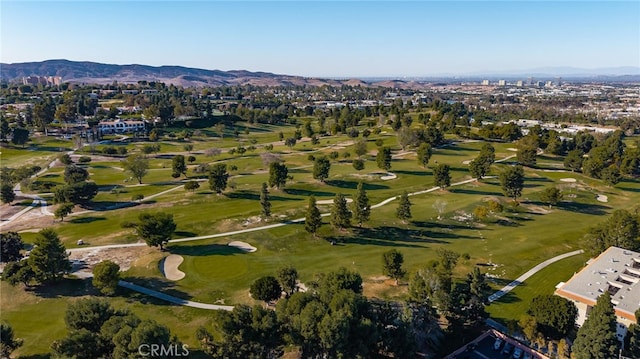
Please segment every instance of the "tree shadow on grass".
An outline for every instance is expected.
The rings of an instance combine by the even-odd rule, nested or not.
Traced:
[[[288,188],[284,188],[284,192],[288,194],[293,195],[308,197],[312,195],[316,197],[334,197],[335,193],[323,191],[317,191],[302,189]]]
[[[399,170],[393,171],[393,173],[398,174],[410,175],[419,176],[426,176],[430,175],[430,172],[425,169],[424,171],[415,171],[403,170]]]
[[[104,217],[97,217],[92,216],[88,217],[78,218],[74,218],[72,219],[67,221],[68,223],[79,224],[83,224],[92,223],[98,221],[106,220],[106,218]]]
[[[335,187],[350,189],[354,190],[358,188],[357,187],[359,182],[357,181],[335,180],[326,181],[326,184]],[[365,190],[371,190],[388,189],[389,187],[385,185],[366,183],[366,184],[362,183]]]
[[[502,196],[503,194],[499,192],[493,191],[485,191],[472,189],[462,188],[449,188],[450,193],[463,194],[479,195],[488,196]]]
[[[172,254],[182,255],[189,256],[199,256],[222,255],[230,255],[245,254],[248,253],[236,247],[226,245],[216,244],[210,244],[208,245],[170,245],[167,247],[167,251]]]
[[[226,194],[226,197],[234,199],[260,200],[260,194],[256,192],[247,190],[238,190]],[[269,201],[299,201],[302,199],[296,198],[285,197],[279,196],[274,196],[269,193]]]
[[[37,286],[26,289],[39,297],[45,298],[78,297],[88,295],[99,295],[98,291],[92,286],[90,278],[86,279],[74,278],[62,278],[60,281],[42,284]]]
[[[139,277],[134,276],[130,277],[125,277],[121,280],[128,282],[175,297],[186,300],[189,300],[193,297],[187,293],[175,288],[176,283],[165,279],[153,277]],[[176,304],[141,293],[135,292],[134,298],[144,298],[145,301],[155,304],[175,306]],[[131,291],[123,288],[121,293],[126,297],[132,297]]]
[[[522,302],[522,299],[517,296],[512,292],[508,292],[494,302],[497,302],[506,304],[513,303]],[[525,285],[524,283],[519,285],[520,286]]]
[[[607,206],[596,204],[591,204],[575,202],[560,202],[557,207],[564,210],[580,213],[595,215],[605,215],[608,213],[605,211],[612,208]]]
[[[458,230],[479,229],[472,225],[463,225],[455,223],[451,223],[447,221],[438,222],[418,221],[411,221],[412,224],[417,227],[445,231]]]
[[[388,226],[380,226],[382,227],[370,228],[355,228],[354,231],[356,238],[367,240],[381,240],[387,243],[401,243],[405,242],[426,243],[434,243],[441,244],[450,243],[444,239],[464,238],[453,233],[436,232],[432,231],[414,230]]]
[[[184,237],[185,238],[189,237],[193,237],[197,236],[197,233],[192,232],[188,231],[175,231],[174,234],[180,237]]]
[[[96,202],[92,202],[82,205],[82,208],[99,212],[103,211],[107,211],[117,209],[128,207],[138,206],[140,204],[136,202],[132,202],[126,201],[128,202],[104,201],[100,201]],[[145,201],[145,205],[151,203],[151,201]]]

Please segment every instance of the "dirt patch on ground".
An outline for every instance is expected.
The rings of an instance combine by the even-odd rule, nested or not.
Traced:
[[[163,259],[160,264],[160,267],[162,272],[166,278],[173,281],[177,281],[183,279],[186,274],[178,269],[179,265],[185,260],[182,256],[171,254]]]
[[[529,212],[537,214],[547,214],[551,212],[548,208],[541,207],[541,206],[530,205],[526,207],[529,211]]]
[[[252,246],[249,244],[245,242],[238,241],[234,241],[227,244],[230,246],[238,248],[246,252],[254,252],[258,249],[257,248]]]
[[[33,229],[40,229],[53,226],[59,220],[55,220],[53,216],[49,216],[43,215],[41,211],[40,206],[37,206],[10,223],[3,225],[1,228],[3,232],[14,231],[18,232]]]
[[[71,252],[69,259],[82,269],[91,271],[96,264],[105,260],[109,260],[119,265],[121,271],[125,271],[132,267],[133,263],[140,258],[147,255],[155,250],[152,248],[139,246],[141,247],[114,248],[102,249],[89,249]]]

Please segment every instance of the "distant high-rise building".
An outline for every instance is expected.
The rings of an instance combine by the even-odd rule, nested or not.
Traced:
[[[542,87],[544,86],[544,82],[542,81],[537,81],[535,85],[538,87]]]
[[[534,85],[534,81],[533,77],[528,77],[527,82],[527,83],[529,86],[533,86]]]
[[[482,80],[482,85],[484,86],[488,86],[490,83],[488,79],[484,79],[486,80]]]
[[[499,80],[498,82],[498,86],[506,86],[506,81],[504,80]]]
[[[546,81],[545,83],[545,87],[551,87],[553,86],[553,82],[549,80],[550,81]]]
[[[522,80],[518,80],[516,83],[516,86],[521,87],[523,86],[523,82]]]
[[[561,77],[557,77],[555,83],[556,86],[560,87],[562,84],[562,79]]]

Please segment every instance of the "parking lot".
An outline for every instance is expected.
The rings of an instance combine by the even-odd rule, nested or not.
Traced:
[[[447,359],[499,359],[512,358],[516,346],[520,348],[524,351],[520,357],[521,358],[549,359],[548,357],[536,352],[516,341],[497,332],[489,331],[487,335],[483,335],[476,340],[447,357]],[[499,336],[503,340],[498,350],[494,350],[494,344]],[[506,343],[510,343],[510,349],[507,353],[503,353]]]

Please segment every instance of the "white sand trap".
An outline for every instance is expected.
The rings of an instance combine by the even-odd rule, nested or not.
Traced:
[[[602,202],[608,202],[608,196],[604,195],[600,195],[601,194],[597,195],[597,196],[596,200]]]
[[[393,173],[388,173],[380,177],[381,180],[390,180],[395,179],[398,177]]]
[[[321,200],[316,202],[316,204],[333,204],[334,202],[334,200],[333,199],[330,199],[326,200]],[[349,203],[353,202],[353,199],[349,198],[345,198],[347,203]]]
[[[562,182],[575,183],[577,180],[574,178],[561,178],[560,181]]]
[[[507,148],[508,152],[509,151],[517,152],[519,150],[516,148]]]
[[[471,160],[466,160],[461,163],[467,165],[470,164]]]
[[[257,248],[252,246],[249,244],[245,242],[238,241],[234,241],[227,244],[230,246],[238,248],[246,252],[254,252],[258,249]]]
[[[164,259],[163,267],[163,271],[166,278],[173,281],[177,281],[183,279],[186,274],[178,269],[179,265],[183,262],[184,258],[179,255],[171,254]]]

